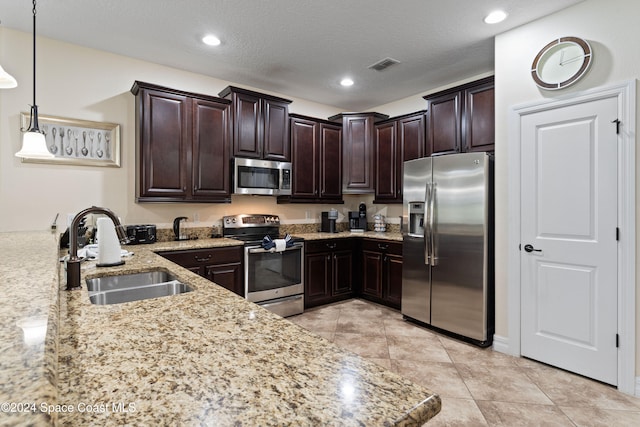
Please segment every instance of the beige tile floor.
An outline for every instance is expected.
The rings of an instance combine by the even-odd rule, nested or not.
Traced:
[[[518,358],[467,344],[404,321],[398,311],[363,300],[353,299],[347,301],[308,310],[304,314],[288,318],[293,322],[323,337],[339,346],[359,354],[439,394],[442,399],[442,411],[426,425],[430,426],[640,426],[640,399],[618,392],[615,388],[523,358]]]

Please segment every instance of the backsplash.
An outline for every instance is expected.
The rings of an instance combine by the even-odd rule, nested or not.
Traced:
[[[207,227],[187,227],[185,231],[191,240],[210,238],[213,236],[217,237],[221,237],[222,231],[220,226],[211,226]],[[282,224],[280,227],[281,234],[292,234],[290,235],[320,232],[320,223],[306,223],[304,224]],[[173,241],[175,236],[172,228],[159,228],[156,230],[157,242],[164,242]],[[386,232],[400,232],[400,224],[386,224]],[[347,222],[338,222],[337,225],[338,232],[345,232],[350,230]],[[369,222],[367,227],[368,231],[374,231],[374,222]]]

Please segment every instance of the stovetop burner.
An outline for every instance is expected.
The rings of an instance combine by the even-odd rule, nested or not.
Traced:
[[[263,214],[241,214],[239,215],[227,216],[223,217],[222,224],[223,236],[243,241],[248,243],[261,242],[264,237],[268,235],[273,239],[280,237],[279,227],[281,222],[277,215]]]
[[[280,220],[277,215],[269,214],[239,214],[241,215],[224,216],[222,222],[222,231],[223,237],[231,238],[245,242],[245,245],[256,244],[261,244],[264,237],[268,236],[272,239],[282,239],[286,236],[280,233]],[[302,239],[293,238],[293,241],[301,241]]]

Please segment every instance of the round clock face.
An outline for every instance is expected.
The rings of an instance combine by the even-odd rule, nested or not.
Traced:
[[[544,89],[551,90],[561,89],[570,85],[578,81],[587,71],[591,63],[593,55],[590,46],[585,40],[575,37],[565,37],[553,41],[544,47],[538,54],[534,60],[531,71],[533,79],[538,86]]]

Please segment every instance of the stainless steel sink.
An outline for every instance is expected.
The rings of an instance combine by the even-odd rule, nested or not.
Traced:
[[[174,295],[193,291],[191,287],[178,281],[174,276],[164,271],[157,270],[139,273],[100,277],[86,280],[91,303],[99,305],[114,304]]]

